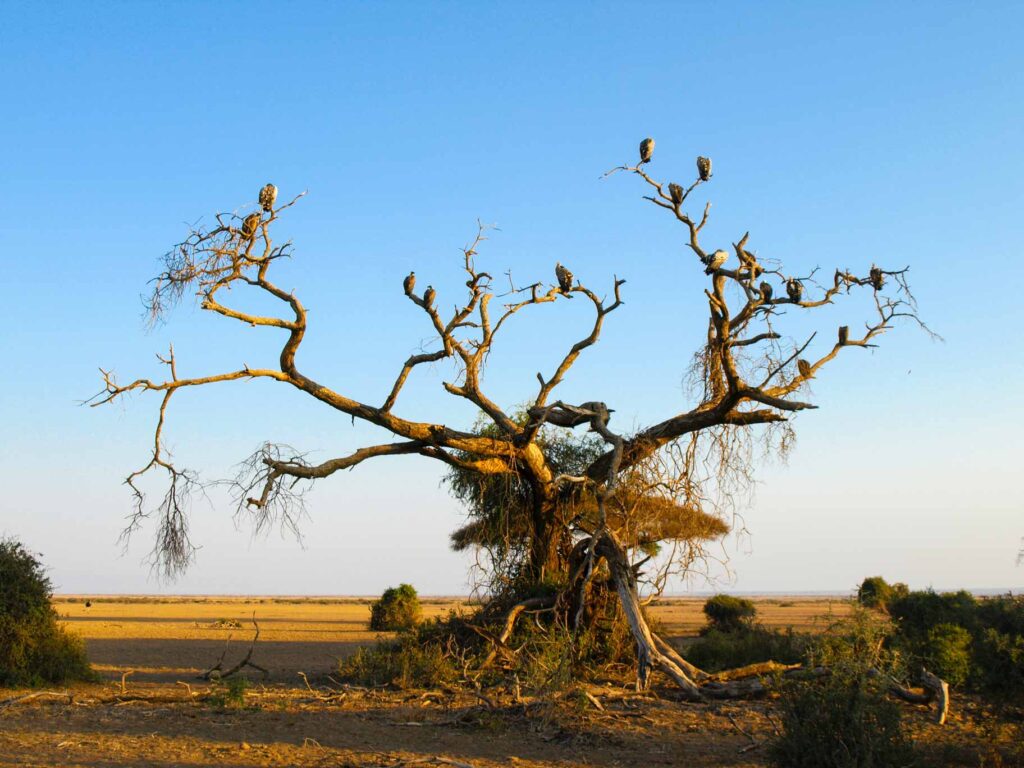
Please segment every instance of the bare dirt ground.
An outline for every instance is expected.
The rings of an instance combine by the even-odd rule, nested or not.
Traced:
[[[82,635],[103,682],[73,687],[69,697],[41,697],[0,708],[0,766],[387,766],[434,765],[473,766],[630,766],[635,765],[764,766],[765,744],[775,730],[771,701],[696,705],[675,701],[671,688],[658,688],[643,696],[631,693],[625,679],[587,688],[603,707],[599,710],[581,694],[555,701],[513,701],[511,696],[488,695],[489,703],[465,691],[349,691],[328,696],[315,688],[341,657],[377,638],[366,630],[369,600],[250,598],[114,599],[77,597],[56,600],[67,625]],[[927,708],[907,707],[915,738],[927,745],[935,765],[1012,765],[978,761],[979,744],[1013,739],[1007,724],[995,721],[972,700],[961,699],[944,729],[931,724]],[[209,697],[210,685],[195,678],[218,659],[230,635],[226,662],[236,661],[249,646],[253,610],[262,630],[253,660],[271,670],[264,682],[257,673],[242,706],[224,706]],[[847,609],[841,601],[795,598],[758,601],[759,616],[767,625],[812,629]],[[693,636],[702,624],[701,599],[661,601],[652,612],[671,638]],[[425,606],[430,616],[459,607],[456,600],[432,600]],[[298,671],[307,672],[315,689],[307,689]],[[0,690],[0,702],[23,692]]]

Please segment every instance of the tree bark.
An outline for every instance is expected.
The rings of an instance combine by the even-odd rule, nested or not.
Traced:
[[[532,521],[533,534],[530,539],[529,566],[531,579],[539,583],[563,575],[567,568],[567,562],[562,553],[562,541],[563,527],[556,525],[556,505],[553,500],[541,499],[535,503],[532,513]]]

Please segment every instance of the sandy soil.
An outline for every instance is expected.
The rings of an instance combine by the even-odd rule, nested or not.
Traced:
[[[634,765],[765,766],[764,744],[774,732],[771,701],[697,705],[674,701],[671,688],[657,688],[648,695],[636,696],[622,682],[589,688],[604,708],[600,711],[578,694],[558,702],[513,702],[511,697],[492,693],[493,708],[465,691],[349,691],[329,698],[305,688],[297,672],[304,671],[315,681],[344,655],[377,637],[366,630],[368,600],[199,599],[128,601],[79,597],[56,603],[68,626],[82,634],[104,682],[72,688],[70,698],[47,697],[3,706],[22,691],[0,691],[0,766],[387,766],[435,765],[474,766],[630,766]],[[975,702],[963,699],[942,731],[930,723],[927,708],[907,708],[916,737],[931,746],[936,765],[978,765],[977,748],[986,739],[1006,741],[1005,724],[992,725]],[[271,678],[248,689],[243,706],[222,706],[209,698],[210,686],[194,678],[220,655],[229,636],[228,663],[248,648],[253,610],[263,630],[254,660],[271,669]],[[797,598],[759,602],[759,615],[768,625],[812,628],[846,608],[838,602]],[[700,600],[670,600],[653,607],[653,613],[671,637],[686,638],[701,626]],[[446,599],[426,605],[429,616],[460,607]],[[121,674],[134,669],[121,691]]]

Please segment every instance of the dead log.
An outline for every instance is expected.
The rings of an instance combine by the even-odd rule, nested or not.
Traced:
[[[942,680],[935,675],[922,668],[921,673],[921,681],[925,688],[929,690],[933,695],[936,701],[936,722],[941,725],[944,724],[947,718],[950,704],[949,689],[948,683]]]
[[[766,661],[726,670],[710,675],[709,679],[716,682],[724,682],[757,676],[768,675],[801,669],[802,665],[798,663],[792,664],[785,664],[773,661]]]
[[[66,699],[67,703],[71,704],[73,700],[73,694],[66,691],[62,692],[52,691],[41,691],[17,696],[0,701],[0,711],[18,704],[41,698]]]

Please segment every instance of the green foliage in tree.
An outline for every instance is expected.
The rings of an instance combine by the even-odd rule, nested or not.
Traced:
[[[52,587],[39,559],[13,539],[0,540],[0,685],[12,686],[60,683],[92,677],[82,641],[59,626],[56,613],[50,602]]]
[[[386,589],[381,598],[372,604],[371,611],[370,629],[377,631],[400,631],[412,629],[419,623],[422,613],[420,602],[416,591],[410,584],[402,584],[398,587]]]

